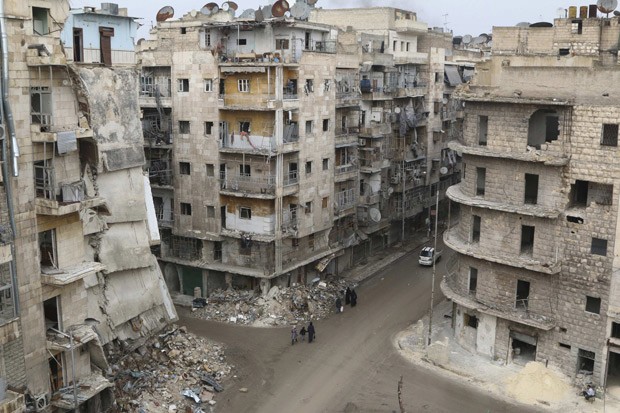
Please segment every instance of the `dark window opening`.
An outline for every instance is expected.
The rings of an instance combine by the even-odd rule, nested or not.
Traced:
[[[307,161],[305,167],[305,171],[306,175],[310,175],[312,172],[312,161]]]
[[[591,254],[606,256],[607,254],[607,240],[603,239],[596,238],[592,238],[591,249]]]
[[[557,140],[559,137],[559,116],[547,116],[546,121],[545,142],[551,142]]]
[[[583,21],[581,20],[572,20],[571,23],[571,30],[572,34],[582,34],[583,26]]]
[[[322,161],[322,166],[323,170],[328,170],[329,168],[329,160],[328,158],[324,158]]]
[[[584,219],[580,217],[572,216],[567,216],[567,222],[582,224],[584,223]]]
[[[238,41],[238,45],[247,45],[247,39],[241,38],[239,38]]]
[[[241,164],[239,170],[239,174],[240,176],[249,177],[251,176],[251,166],[247,164]]]
[[[471,267],[470,266],[469,279],[469,292],[471,293],[475,293],[477,288],[477,284],[478,272],[477,268]]]
[[[464,312],[463,317],[464,325],[468,327],[474,328],[477,329],[478,327],[479,321],[477,317],[476,316],[465,313]]]
[[[486,168],[478,168],[480,167],[476,168],[477,177],[476,182],[476,195],[479,196],[484,196],[485,194]]]
[[[211,135],[213,131],[214,123],[215,122],[205,122],[204,124],[205,130],[205,132],[204,130],[205,135]]]
[[[181,34],[185,34],[187,33],[187,29],[184,27],[183,26],[180,30]]]
[[[559,117],[554,110],[544,109],[539,109],[530,116],[528,128],[528,138],[527,145],[540,150],[543,144],[557,140],[559,137]]]
[[[179,121],[179,133],[182,134],[189,134],[190,132],[190,122],[188,121]]]
[[[58,268],[57,251],[56,237],[56,233],[55,229],[51,229],[46,231],[40,232],[38,236],[40,259],[40,263],[41,267],[47,267]]]
[[[586,302],[585,311],[587,312],[596,314],[600,314],[601,303],[601,299],[600,297],[596,297],[586,296]]]
[[[214,261],[222,261],[222,242],[220,241],[214,241],[214,245],[213,250],[214,255],[213,257]]]
[[[183,175],[190,175],[191,173],[191,164],[188,162],[179,162],[179,166],[180,174]]]
[[[329,119],[323,119],[323,131],[328,131],[329,129]]]
[[[252,216],[251,209],[252,208],[246,207],[240,207],[239,210],[239,215],[241,219],[246,219],[250,220]]]
[[[43,305],[46,328],[52,328],[60,330],[61,326],[61,319],[59,301],[60,296],[56,296],[51,298],[44,301]]]
[[[568,48],[560,48],[559,51],[559,55],[561,56],[565,56],[570,55],[570,49]]]
[[[611,337],[616,338],[620,338],[620,323],[612,322]]]
[[[179,92],[189,92],[189,79],[183,78],[185,79],[177,79],[178,91]]]
[[[561,343],[558,343],[559,346],[563,348],[569,349],[570,351],[571,347],[571,346],[567,344],[563,343],[559,342]]]
[[[478,123],[478,144],[481,146],[486,146],[487,144],[488,126],[488,116],[479,116]]]
[[[611,146],[618,147],[618,136],[619,124],[604,124],[602,132],[601,140],[600,144],[604,146]]]
[[[181,202],[180,205],[181,215],[191,216],[192,214],[192,207],[190,203],[185,203]]]
[[[572,201],[571,206],[587,206],[588,196],[588,189],[589,185],[588,181],[576,180],[575,184],[571,184],[571,193],[570,197]]]
[[[83,28],[73,28],[73,62],[83,62]]]
[[[528,336],[514,332],[512,332],[512,361],[517,364],[525,364],[531,361],[535,361],[536,357],[536,352],[537,348],[536,343],[536,338]],[[513,337],[515,336],[520,338]]]
[[[521,245],[520,250],[521,254],[531,255],[533,252],[534,241],[535,235],[535,227],[533,226],[522,225],[521,238]]]
[[[307,134],[311,134],[313,129],[312,121],[311,120],[307,120],[305,124],[305,133]]]
[[[473,217],[472,215],[472,243],[477,243],[480,241],[481,223],[481,217],[479,216],[474,215]]]
[[[592,374],[594,370],[595,357],[595,353],[587,350],[580,349],[578,350],[577,369],[579,374]]]
[[[517,309],[527,309],[529,304],[530,282],[521,280],[517,280],[517,284],[516,301],[515,305]]]
[[[314,233],[310,234],[309,233],[308,240],[308,247],[310,250],[314,250],[315,246],[315,237]]]
[[[534,174],[525,174],[525,185],[524,204],[537,204],[537,200],[539,181],[539,176]]]
[[[299,238],[292,238],[292,247],[298,247],[299,245]]]

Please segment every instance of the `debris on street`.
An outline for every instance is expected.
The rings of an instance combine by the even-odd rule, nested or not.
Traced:
[[[209,411],[209,406],[215,405],[214,393],[222,391],[221,381],[230,375],[232,367],[226,363],[223,346],[188,333],[185,327],[170,326],[167,331],[150,339],[146,343],[127,355],[123,355],[122,350],[113,348],[109,350],[112,374],[114,378],[116,400],[120,411],[141,413],[194,412]]]
[[[317,282],[312,285],[296,285],[289,287],[273,286],[265,296],[253,290],[218,290],[213,292],[206,301],[206,305],[194,305],[192,314],[196,317],[222,322],[258,326],[281,326],[325,318],[329,314],[335,312],[335,302],[338,296],[342,297],[347,286],[346,279],[334,279],[333,280]]]

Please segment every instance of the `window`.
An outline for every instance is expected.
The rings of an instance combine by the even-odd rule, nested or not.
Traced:
[[[57,255],[56,234],[55,229],[52,229],[38,233],[38,237],[40,258],[40,265],[43,267],[57,267],[58,265]]]
[[[601,298],[596,297],[586,296],[586,302],[585,311],[590,313],[599,314],[600,314],[601,302]]]
[[[243,38],[239,38],[238,41],[238,45],[247,45],[247,39]]]
[[[529,174],[525,173],[525,180],[524,203],[527,204],[537,204],[538,187],[539,181],[539,176],[534,174]]]
[[[311,120],[307,120],[305,124],[305,130],[306,134],[311,134],[313,129],[313,122]]]
[[[404,49],[404,43],[406,42],[402,41],[400,43],[400,51],[403,51]]]
[[[49,34],[49,25],[48,21],[49,9],[36,7],[32,7],[33,32],[37,35],[45,35]]]
[[[558,345],[563,348],[570,350],[571,348],[571,346],[565,343],[563,343],[559,342]]]
[[[209,47],[212,46],[211,41],[211,34],[209,30],[208,30],[204,32],[204,38],[205,46]]]
[[[211,79],[204,79],[204,92],[213,92],[213,80]]]
[[[73,28],[73,58],[74,62],[83,62],[83,28]]]
[[[251,166],[247,164],[241,164],[240,167],[240,173],[239,171],[240,176],[250,177],[251,175]]]
[[[215,207],[210,205],[206,207],[207,218],[215,218]]]
[[[478,168],[480,167],[476,168],[476,177],[477,175],[476,184],[476,195],[479,196],[484,196],[485,194],[485,188],[486,172],[486,168]]]
[[[606,256],[607,254],[607,240],[603,239],[596,238],[592,238],[591,247],[591,254]]]
[[[251,253],[252,242],[251,238],[245,237],[244,237],[240,239],[239,250],[240,255],[244,255],[248,256],[252,254]]]
[[[566,56],[570,55],[570,49],[568,48],[560,48],[558,53],[560,57],[561,56]]]
[[[312,211],[312,205],[313,207],[312,201],[308,201],[310,202],[306,202],[304,206],[305,212],[306,214],[310,214]]]
[[[241,92],[248,93],[250,92],[250,88],[249,79],[238,79],[238,91]]]
[[[393,41],[393,45],[392,50],[395,51],[396,51],[397,43],[397,41]]]
[[[527,309],[529,304],[530,282],[522,280],[517,280],[516,302],[515,305],[517,309]]]
[[[477,317],[476,316],[465,313],[463,315],[463,321],[465,326],[470,327],[476,329],[478,328],[479,321]]]
[[[299,238],[292,238],[292,247],[298,247],[299,245]]]
[[[409,52],[410,50],[410,42],[406,42],[406,51]]]
[[[521,245],[520,250],[521,254],[532,255],[533,251],[535,232],[535,226],[522,225],[521,238]]]
[[[576,180],[575,184],[571,185],[571,194],[572,206],[587,206],[588,194],[588,189],[589,185],[588,181]]]
[[[313,91],[313,79],[306,79],[304,90],[306,94],[314,92]]]
[[[329,119],[323,119],[323,131],[325,132],[329,130]]]
[[[185,203],[181,202],[180,205],[181,215],[185,215],[190,216],[192,215],[192,207],[190,203]]]
[[[329,197],[323,197],[322,200],[322,208],[324,209],[328,208],[329,201]]]
[[[559,117],[555,115],[550,115],[545,117],[545,142],[551,142],[557,140],[559,137]]]
[[[188,162],[179,162],[179,166],[180,174],[183,175],[190,175],[191,173],[191,164]]]
[[[180,92],[189,92],[189,79],[177,79],[177,91]]]
[[[481,146],[486,146],[487,144],[488,126],[488,116],[479,116],[478,121],[478,144]]]
[[[244,132],[248,134],[250,133],[251,129],[251,123],[248,121],[240,121],[239,124],[239,129],[240,133]]]
[[[214,165],[212,164],[206,164],[206,173],[207,177],[214,177]]]
[[[307,161],[305,165],[305,171],[306,175],[311,175],[312,173],[312,161]]]
[[[477,288],[477,284],[478,272],[477,268],[471,267],[470,266],[469,277],[469,292],[475,294]]]
[[[329,160],[328,158],[324,158],[322,161],[322,168],[324,171],[329,169]]]
[[[204,122],[204,134],[207,135],[211,135],[213,131],[214,123],[209,121],[208,122]]]
[[[52,124],[52,95],[49,87],[42,87],[31,87],[30,91],[31,95],[31,122],[34,124],[38,124],[42,126],[48,126]]]
[[[310,250],[314,250],[315,244],[315,237],[314,233],[313,233],[308,236],[308,246]]]
[[[187,33],[187,29],[184,27],[183,26],[180,30],[181,34],[185,34]]]
[[[213,251],[214,255],[213,257],[214,261],[221,261],[222,259],[222,242],[220,241],[214,241],[213,247]]]
[[[612,322],[611,337],[616,338],[620,338],[620,324],[615,322]]]
[[[582,20],[572,20],[571,23],[571,30],[572,34],[582,34],[583,23]]]
[[[182,134],[189,134],[190,132],[190,122],[188,121],[179,121],[179,133]]]
[[[604,124],[602,132],[601,140],[600,144],[604,146],[611,146],[618,147],[618,132],[619,128],[618,124]]]
[[[276,39],[276,49],[279,50],[285,50],[289,49],[289,39]]]
[[[247,207],[240,207],[239,210],[239,215],[241,219],[245,219],[250,220],[251,218],[251,208]]]
[[[587,374],[592,374],[594,369],[595,357],[595,353],[593,352],[581,349],[578,349],[578,354],[577,367],[578,373]]]
[[[473,215],[472,218],[472,243],[477,243],[480,241],[481,223],[481,217],[479,216]]]

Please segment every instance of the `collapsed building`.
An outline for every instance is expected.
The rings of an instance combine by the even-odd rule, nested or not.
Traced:
[[[448,189],[449,199],[461,206],[459,223],[444,234],[445,244],[456,252],[456,259],[448,264],[448,273],[442,284],[442,292],[454,302],[453,321],[456,340],[473,351],[508,362],[540,361],[560,368],[569,376],[601,383],[617,379],[620,367],[620,329],[618,283],[618,191],[620,187],[620,171],[618,167],[618,126],[620,122],[620,106],[617,101],[618,59],[620,24],[617,18],[599,17],[595,7],[584,14],[526,27],[494,27],[492,57],[488,62],[479,64],[473,81],[456,93],[465,104],[464,138],[451,142],[450,147],[463,154],[463,182]]]
[[[438,190],[442,197],[448,186],[459,180],[460,162],[446,141],[460,129],[460,109],[450,95],[473,62],[453,56],[451,34],[429,29],[413,12],[390,8],[318,10],[301,1],[292,6],[288,18],[286,2],[278,2],[271,7],[245,11],[235,18],[235,10],[229,3],[227,10],[211,4],[173,20],[171,8],[162,9],[148,39],[137,42],[138,64],[142,71],[140,95],[147,165],[162,241],[155,249],[171,291],[207,296],[218,288],[260,288],[265,292],[272,286],[306,283],[329,274],[337,274],[375,252],[404,239],[416,225],[425,225]]]
[[[159,240],[156,225],[149,225],[147,210],[152,204],[148,180],[143,175],[142,133],[137,101],[139,81],[133,66],[133,39],[138,24],[115,5],[106,3],[100,11],[93,8],[70,11],[68,1],[1,1],[0,17],[2,60],[2,156],[1,271],[0,376],[11,390],[0,404],[5,411],[24,411],[24,393],[31,411],[106,411],[113,405],[112,384],[104,375],[108,367],[103,346],[118,340],[129,347],[177,317],[155,258],[149,248]]]

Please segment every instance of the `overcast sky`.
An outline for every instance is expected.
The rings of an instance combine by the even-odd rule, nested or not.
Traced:
[[[553,21],[558,15],[558,9],[566,9],[572,5],[586,5],[597,1],[571,2],[555,0],[462,0],[410,0],[406,2],[401,0],[318,0],[316,7],[332,8],[389,6],[408,9],[416,12],[419,20],[425,22],[432,27],[447,27],[456,35],[468,34],[476,36],[482,33],[490,33],[493,26],[511,26],[521,22]],[[144,18],[140,21],[144,26],[139,32],[138,37],[147,37],[149,28],[154,24],[157,11],[164,6],[173,6],[177,18],[192,10],[199,10],[210,0],[118,0],[119,7],[127,7],[130,16]],[[239,6],[237,15],[247,8],[256,9],[269,3],[268,0],[234,0]],[[101,1],[85,0],[70,0],[72,7],[95,6],[100,7]],[[291,7],[295,0],[288,0]],[[106,0],[111,3],[115,0]],[[219,4],[223,1],[215,1]]]

